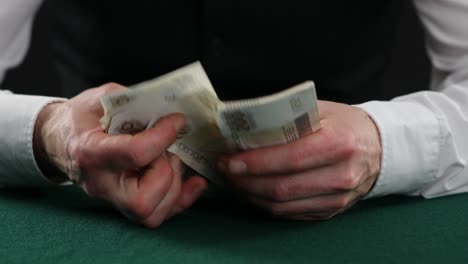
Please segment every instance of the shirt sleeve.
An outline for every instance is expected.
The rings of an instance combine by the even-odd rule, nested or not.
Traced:
[[[52,102],[64,100],[60,98],[56,98],[36,96],[18,95],[4,92],[0,92],[0,129],[0,186],[31,186],[46,185],[50,184],[46,177],[44,177],[36,163],[33,150],[33,134],[35,122],[38,115],[44,106]]]
[[[54,98],[37,96],[17,95],[7,91],[0,90],[0,186],[31,186],[49,184],[49,183],[40,171],[35,161],[32,144],[32,140],[35,122],[38,115],[44,106],[52,102],[65,100],[60,98]],[[42,1],[40,0],[29,0],[25,1],[11,0],[2,0],[0,3],[0,85],[7,70],[21,62],[26,52],[29,42],[32,24],[34,15]]]
[[[467,167],[468,155],[468,26],[468,0],[413,0],[426,31],[427,48],[432,64],[432,81],[430,90],[398,97],[388,102],[374,101],[358,105],[368,113],[378,126],[382,144],[382,156],[381,171],[376,183],[366,198],[394,194],[418,195],[428,198],[464,192],[468,192],[468,171]]]

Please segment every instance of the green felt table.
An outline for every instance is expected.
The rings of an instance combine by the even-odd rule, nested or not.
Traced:
[[[430,200],[404,197],[389,197],[364,201],[348,212],[330,220],[321,222],[297,222],[272,219],[249,209],[231,205],[224,208],[218,205],[202,203],[177,216],[155,230],[145,229],[126,220],[112,209],[87,197],[79,190],[73,186],[38,190],[0,190],[0,263],[298,263],[468,263],[468,195],[458,195]]]

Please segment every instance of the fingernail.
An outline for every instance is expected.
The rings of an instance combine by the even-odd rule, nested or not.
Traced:
[[[183,115],[180,114],[180,116],[176,118],[175,123],[174,121],[174,126],[177,131],[180,131],[185,125],[185,120],[183,116]]]
[[[229,172],[232,174],[242,174],[246,173],[247,169],[247,164],[246,166],[245,162],[238,160],[231,160],[229,163]]]

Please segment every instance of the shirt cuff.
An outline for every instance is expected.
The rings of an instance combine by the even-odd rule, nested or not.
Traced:
[[[417,190],[421,190],[425,186],[436,179],[437,165],[439,159],[440,145],[442,140],[441,135],[440,123],[434,113],[422,105],[414,102],[398,102],[394,101],[388,102],[376,101],[372,101],[356,106],[367,112],[377,126],[380,134],[382,148],[381,165],[381,171],[372,189],[365,198],[369,198],[393,194],[418,195]]]
[[[8,94],[1,93],[0,96],[0,126],[2,129],[0,132],[0,186],[40,186],[53,184],[41,172],[35,160],[33,149],[33,135],[35,123],[39,113],[47,105],[54,102],[64,101],[67,99],[61,98]]]

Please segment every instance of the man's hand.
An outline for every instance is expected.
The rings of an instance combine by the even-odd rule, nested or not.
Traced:
[[[368,115],[362,110],[352,106],[330,102],[320,101],[319,106],[322,128],[318,131],[289,144],[251,150],[221,158],[219,162],[219,167],[226,175],[228,179],[251,203],[267,210],[273,215],[291,219],[306,220],[321,220],[328,219],[346,210],[369,192],[375,181],[380,171],[381,147],[378,131],[375,125]]]
[[[103,95],[127,88],[114,84],[107,84],[98,88],[90,89],[64,103],[53,104],[46,106],[40,114],[35,127],[34,140],[34,146],[37,159],[50,163],[68,176],[69,179],[79,185],[90,196],[100,198],[110,202],[128,217],[141,223],[148,227],[157,227],[167,218],[190,206],[201,194],[207,185],[206,181],[199,176],[191,177],[184,182],[182,178],[183,170],[182,164],[176,156],[165,151],[175,140],[178,133],[184,126],[184,117],[180,114],[171,115],[162,119],[152,128],[134,135],[122,135],[112,136],[105,133],[98,120],[103,116],[103,110],[98,99]]]

